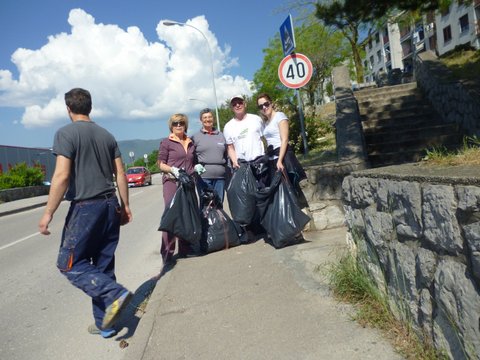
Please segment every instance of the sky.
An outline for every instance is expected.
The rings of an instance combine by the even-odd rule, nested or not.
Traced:
[[[289,1],[281,0],[232,2],[224,0],[180,0],[172,1],[148,0],[0,0],[0,145],[31,147],[51,147],[55,131],[69,122],[64,102],[64,93],[75,87],[85,88],[91,92],[93,102],[92,119],[112,133],[118,140],[157,139],[168,135],[167,121],[171,114],[181,112],[190,116],[189,135],[199,129],[198,112],[205,107],[216,108],[212,80],[212,63],[219,106],[236,94],[251,94],[250,86],[255,72],[261,68],[263,61],[263,52],[289,13],[285,9]],[[165,20],[171,20],[195,26],[165,26],[160,23]]]

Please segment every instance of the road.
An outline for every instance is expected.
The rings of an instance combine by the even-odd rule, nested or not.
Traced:
[[[70,359],[81,360],[85,359],[108,360],[122,359],[125,350],[120,347],[120,339],[134,335],[135,328],[124,328],[115,338],[107,339],[88,334],[87,327],[93,323],[90,298],[70,284],[65,277],[60,274],[55,265],[63,223],[69,206],[69,202],[63,202],[57,211],[50,227],[52,233],[49,237],[38,234],[37,225],[44,208],[40,208],[6,216],[0,218],[0,337],[0,359],[14,360],[19,359],[53,360]],[[150,279],[158,274],[162,264],[159,252],[161,236],[157,229],[163,206],[161,180],[158,175],[153,178],[153,186],[130,189],[131,206],[135,221],[122,228],[120,242],[117,252],[116,263],[118,281],[132,291],[151,283]]]

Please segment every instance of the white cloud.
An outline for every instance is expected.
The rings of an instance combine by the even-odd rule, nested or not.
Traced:
[[[205,40],[200,32],[189,26],[163,26],[160,21],[156,29],[160,41],[152,42],[147,41],[138,27],[130,27],[125,30],[115,25],[96,23],[94,18],[81,9],[70,10],[68,21],[71,26],[71,32],[52,35],[44,46],[36,50],[18,48],[11,58],[18,69],[19,79],[14,79],[10,71],[0,69],[0,106],[25,107],[22,122],[25,127],[49,126],[65,120],[66,114],[63,98],[64,93],[74,87],[84,87],[92,93],[93,101],[92,117],[105,119],[136,120],[167,118],[174,112],[196,112],[199,104],[187,99],[194,98],[202,100],[210,106],[215,104],[212,82],[210,54]],[[250,94],[248,79],[226,75],[227,69],[237,65],[237,60],[230,57],[230,46],[220,47],[204,16],[199,16],[185,22],[200,30],[208,40],[213,56],[217,95],[219,106],[234,93]]]

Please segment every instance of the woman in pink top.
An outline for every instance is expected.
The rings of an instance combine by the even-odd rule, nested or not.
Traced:
[[[168,124],[171,132],[169,136],[161,141],[158,156],[157,163],[160,169],[164,174],[162,179],[163,185],[163,195],[165,207],[169,205],[177,189],[176,179],[179,174],[179,170],[182,169],[189,175],[194,172],[194,145],[191,139],[187,136],[188,122],[188,117],[183,114],[173,114],[170,118]],[[168,232],[163,232],[162,238],[161,253],[165,265],[172,262],[175,249],[175,243],[176,237],[172,234]],[[178,257],[184,257],[191,254],[192,250],[188,241],[178,238]]]

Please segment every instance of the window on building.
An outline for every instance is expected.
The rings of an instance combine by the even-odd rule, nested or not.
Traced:
[[[448,43],[452,39],[451,26],[449,25],[443,29],[443,40],[444,44]]]
[[[459,21],[460,25],[460,33],[462,34],[466,32],[468,32],[469,28],[469,23],[468,14],[463,15],[465,16],[460,17]]]
[[[380,42],[380,36],[379,32],[376,32],[375,37],[375,42],[378,43]]]
[[[372,56],[370,56],[370,63],[373,68],[374,62],[374,57]]]
[[[382,54],[381,50],[378,50],[377,53],[377,59],[378,63],[381,63],[382,59]]]
[[[369,48],[372,48],[372,40],[370,39],[368,43]]]

